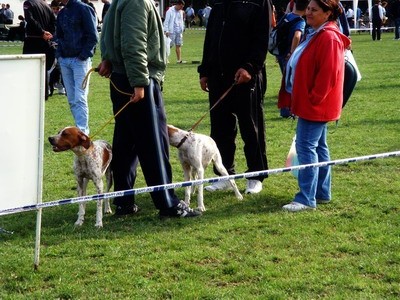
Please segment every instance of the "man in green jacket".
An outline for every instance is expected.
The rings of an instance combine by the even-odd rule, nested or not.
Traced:
[[[147,185],[152,186],[168,184],[172,182],[172,173],[169,161],[169,146],[164,106],[160,86],[163,79],[166,65],[166,59],[162,21],[152,0],[113,0],[103,23],[100,45],[101,49],[102,61],[99,66],[99,75],[111,78],[110,93],[115,115],[128,101],[132,102],[116,117],[113,141],[113,157],[111,165],[114,178],[114,187],[115,191],[132,189],[135,182],[137,165],[139,160]],[[160,212],[160,217],[199,217],[200,213],[189,208],[183,201],[179,201],[173,189],[152,192],[151,196],[156,207]],[[135,203],[134,196],[124,196],[113,199],[116,206],[116,215],[122,215],[135,214],[139,209]]]

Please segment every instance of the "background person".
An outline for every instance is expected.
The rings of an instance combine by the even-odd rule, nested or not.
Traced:
[[[381,5],[381,1],[379,0],[375,0],[374,3],[375,3],[371,9],[370,10],[370,14],[372,22],[372,32],[371,36],[373,41],[377,40],[380,41],[381,39],[381,28],[383,24],[384,14],[384,10],[382,6]]]
[[[300,165],[329,161],[330,157],[327,141],[327,122],[340,119],[343,98],[344,64],[344,51],[350,44],[350,40],[339,31],[336,21],[342,11],[337,0],[311,0],[307,8],[306,16],[310,31],[306,33],[305,40],[297,47],[287,63],[286,74],[286,89],[292,96],[291,110],[298,118],[296,133],[296,149]],[[328,203],[331,199],[331,166],[317,168],[307,168],[298,170],[298,183],[300,191],[295,195],[293,202],[283,206],[283,210],[294,212],[310,209],[315,209],[318,203]]]
[[[289,46],[281,55],[277,56],[277,58],[283,77],[285,72],[286,64],[291,55],[300,42],[300,41],[303,36],[305,28],[306,23],[303,17],[305,14],[306,8],[308,4],[309,0],[296,0],[295,4],[293,11],[284,16],[289,22],[299,18],[299,20],[292,23],[289,29],[289,33],[288,38],[290,42]],[[284,118],[288,118],[292,115],[290,111],[290,103],[281,103],[281,101],[278,101],[278,106],[280,109],[280,116]],[[281,82],[284,83],[284,81]]]
[[[203,15],[202,19],[204,27],[207,27],[208,22],[210,15],[212,9],[210,5],[207,3],[204,8],[202,12],[203,14]]]
[[[84,89],[81,84],[92,65],[91,57],[93,57],[95,47],[97,42],[96,16],[94,11],[91,7],[79,0],[61,0],[65,7],[59,11],[57,18],[57,25],[56,32],[58,45],[56,52],[56,56],[61,68],[63,82],[67,93],[67,97],[76,126],[86,134],[89,135],[89,112],[87,100],[89,85],[88,83]]]
[[[169,160],[169,146],[165,111],[160,86],[163,79],[166,66],[166,60],[162,21],[152,0],[113,0],[104,23],[100,42],[102,61],[99,67],[99,74],[110,78],[113,84],[109,85],[114,114],[130,101],[132,101],[115,119],[113,142],[113,155],[111,166],[113,173],[115,191],[132,189],[135,183],[137,167],[139,160],[147,185],[151,186],[168,184],[172,182],[172,172]],[[150,193],[154,204],[159,211],[160,217],[195,217],[202,214],[189,208],[184,202],[179,200],[172,189]],[[116,215],[125,215],[134,214],[139,210],[133,195],[115,198]],[[121,94],[121,90],[129,95]]]
[[[3,12],[4,18],[4,24],[13,24],[14,14],[14,13],[10,8],[10,4],[6,4]]]
[[[394,37],[395,40],[400,40],[400,0],[394,0],[389,7],[389,16],[393,19],[394,23],[394,28],[395,26],[394,32],[395,36]]]
[[[101,17],[102,15],[101,23],[103,22],[106,15],[111,5],[110,1],[106,0],[101,0],[103,4],[102,12]]]
[[[265,66],[264,64],[268,47],[269,28],[271,24],[273,10],[271,1],[258,0],[251,2],[220,1],[215,1],[211,12],[204,43],[202,63],[198,68],[201,89],[209,92],[210,107],[212,107],[236,80],[236,84],[231,91],[210,113],[211,125],[211,136],[215,141],[220,151],[224,165],[229,174],[235,174],[235,167],[234,160],[236,148],[235,140],[239,129],[244,143],[244,149],[247,165],[247,172],[264,170],[268,169],[266,153],[263,101],[266,87]],[[245,193],[259,193],[262,189],[262,182],[265,176],[258,176],[248,180]],[[230,189],[229,181],[218,181],[212,185],[206,186],[206,190],[211,191]],[[220,174],[214,169],[215,174]]]
[[[50,70],[54,63],[55,57],[55,49],[52,44],[51,41],[55,32],[56,20],[54,15],[49,5],[44,0],[28,0],[23,3],[24,14],[26,23],[26,35],[23,47],[23,54],[35,54],[42,53],[46,55],[46,71]],[[46,72],[45,89],[45,100],[47,100],[49,95],[48,80],[48,72]]]
[[[181,48],[183,44],[183,33],[185,28],[184,25],[184,12],[183,10],[185,3],[183,0],[178,0],[175,5],[170,8],[166,13],[164,24],[164,31],[165,35],[171,39],[170,47],[176,46],[175,47],[177,59],[177,63],[183,63],[181,55]]]
[[[20,41],[24,41],[25,37],[25,33],[26,23],[25,19],[21,14],[20,16],[19,14],[18,19],[20,22],[18,27],[11,27],[9,30],[8,36],[7,39],[9,41],[14,41],[17,37]]]
[[[186,28],[190,28],[192,24],[194,21],[195,16],[195,12],[191,3],[185,10],[185,22]]]

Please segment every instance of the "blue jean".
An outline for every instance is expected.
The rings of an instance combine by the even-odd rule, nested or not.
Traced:
[[[85,89],[82,88],[82,83],[87,73],[91,67],[92,63],[90,58],[84,61],[81,60],[76,57],[60,57],[58,60],[60,64],[64,86],[66,90],[71,112],[73,116],[76,126],[86,134],[89,135],[89,126],[88,122],[89,116],[89,112],[87,99],[89,88],[89,79]]]
[[[399,39],[400,37],[400,18],[396,18],[394,21],[395,25],[395,39]]]
[[[326,139],[327,135],[327,122],[319,122],[309,121],[299,118],[296,131],[296,148],[299,164],[309,164],[327,161],[330,160],[329,150]],[[298,174],[298,183],[300,190],[295,196],[294,201],[311,207],[316,207],[316,199],[327,200],[331,200],[331,170],[330,166],[326,166],[318,168],[317,167],[301,169]]]

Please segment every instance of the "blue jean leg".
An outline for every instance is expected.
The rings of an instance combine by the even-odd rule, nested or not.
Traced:
[[[328,146],[326,142],[327,124],[326,122],[315,122],[309,121],[299,118],[298,121],[296,133],[296,148],[299,164],[311,164],[329,160],[330,159]],[[298,182],[300,190],[295,196],[294,201],[312,207],[316,207],[316,197],[319,199],[329,200],[331,193],[331,177],[330,166],[325,167],[316,168],[308,168],[299,170],[298,178]]]
[[[75,125],[85,133],[89,135],[89,124],[88,126],[89,112],[87,99],[89,88],[89,79],[85,89],[82,88],[82,83],[87,73],[91,67],[91,60],[90,58],[84,61],[77,58],[60,58],[59,60],[65,88],[66,88],[67,96],[71,112],[75,121]]]
[[[316,199],[325,200],[331,200],[331,166],[322,166],[324,167],[319,167],[318,176],[316,196]],[[321,135],[318,146],[316,150],[318,155],[318,162],[323,162],[330,161],[330,154],[327,142],[327,126],[325,126]]]

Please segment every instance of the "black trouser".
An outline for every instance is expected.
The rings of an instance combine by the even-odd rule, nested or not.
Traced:
[[[113,155],[111,166],[113,172],[114,184],[114,190],[118,191],[132,189],[135,183],[137,166],[139,162],[148,186],[168,184],[172,182],[172,175],[171,166],[169,160],[169,146],[165,112],[163,101],[159,85],[155,80],[150,79],[150,85],[145,88],[145,98],[136,103],[129,104],[115,119],[115,124],[113,142]],[[175,194],[173,189],[170,189],[151,193],[154,204],[158,210],[166,209],[177,205],[179,201]],[[130,96],[125,95],[116,90],[114,86],[110,83],[111,97],[114,115],[130,100]],[[132,94],[133,90],[129,83],[125,74],[113,73],[110,78],[111,82],[121,91]],[[114,199],[114,204],[118,206],[129,206],[134,204],[134,196],[119,197]]]
[[[247,164],[247,172],[254,172],[268,169],[266,153],[264,113],[263,108],[263,101],[265,90],[265,85],[264,78],[260,73],[247,84],[236,85],[216,107],[212,109],[210,113],[211,123],[211,136],[215,141],[221,154],[223,163],[229,174],[235,174],[235,165],[234,161],[236,148],[235,140],[238,132],[238,125],[244,144],[244,152]],[[208,82],[209,90],[210,107],[212,107],[229,87],[232,83],[233,79],[229,81],[224,78],[218,77],[210,77]],[[255,178],[261,181],[268,176],[260,176]],[[214,172],[218,175],[220,174],[214,168]]]
[[[381,32],[382,20],[373,20],[372,23],[372,39],[375,40],[380,40],[381,38]]]
[[[55,57],[55,48],[54,48],[46,41],[40,38],[31,37],[27,37],[24,42],[23,50],[23,54],[45,54],[46,56],[46,71],[50,70],[54,63]],[[45,79],[45,99],[47,100],[49,95],[48,80],[48,72],[46,72]]]

